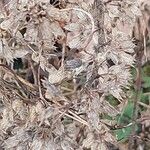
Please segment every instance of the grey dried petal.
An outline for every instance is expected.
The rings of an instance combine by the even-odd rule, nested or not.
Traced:
[[[83,141],[83,145],[81,146],[88,148],[90,148],[92,144],[93,142],[94,144],[94,135],[93,134],[89,132],[87,135],[87,136]]]
[[[25,35],[24,36],[25,40],[32,44],[38,45],[37,44],[37,43],[39,40],[38,34],[38,30],[36,26],[35,27],[35,23],[34,25],[31,21],[31,23],[28,23]]]
[[[66,61],[65,67],[67,68],[65,69],[74,69],[79,68],[82,64],[82,60],[80,59],[74,59]]]
[[[47,89],[45,94],[46,98],[50,98],[49,99],[60,96],[61,94],[60,90],[54,85],[49,82],[46,80],[42,80],[43,84],[43,86]]]

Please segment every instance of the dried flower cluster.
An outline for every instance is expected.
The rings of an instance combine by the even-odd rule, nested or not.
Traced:
[[[112,117],[118,115],[126,101],[126,96],[124,89],[128,87],[131,80],[130,68],[134,63],[134,45],[131,36],[132,29],[136,16],[141,14],[136,0],[112,1],[114,0],[100,0],[99,2],[92,0],[12,0],[5,0],[0,2],[0,56],[1,60],[0,85],[0,149],[13,150],[73,150],[81,150],[88,147],[92,150],[108,150],[116,141],[109,127],[113,123],[103,118],[106,114]],[[22,72],[16,73],[13,69],[13,61],[18,58],[28,61],[30,74],[25,70],[25,76]],[[113,96],[118,100],[118,104],[115,108],[105,99],[109,95]],[[32,83],[30,80],[32,75]]]

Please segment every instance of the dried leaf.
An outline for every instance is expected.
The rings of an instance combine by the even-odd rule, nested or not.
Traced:
[[[73,32],[81,30],[80,29],[80,27],[78,23],[71,23],[67,25],[64,27],[64,28],[69,31]]]
[[[52,84],[60,83],[65,77],[65,75],[63,70],[57,70],[53,68],[52,70],[51,68],[51,71],[49,73],[48,81]]]

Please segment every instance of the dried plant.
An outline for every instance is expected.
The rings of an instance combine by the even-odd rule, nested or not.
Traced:
[[[0,69],[0,99],[1,97],[0,111],[1,115],[0,120],[0,149],[13,150],[26,150],[30,149],[35,150],[81,150],[86,148],[93,150],[111,150],[112,146],[117,147],[117,142],[115,137],[112,132],[110,127],[117,123],[104,118],[103,115],[114,117],[119,114],[126,103],[127,97],[126,91],[130,85],[131,79],[130,67],[134,65],[135,60],[134,51],[135,45],[132,38],[132,30],[137,16],[142,15],[136,0],[126,0],[122,1],[108,0],[30,0],[5,0],[0,2],[0,56],[1,60]],[[21,58],[23,62],[24,68],[17,71],[13,69],[14,62],[17,58]],[[109,94],[116,98],[118,102],[117,106],[113,106],[105,99]]]

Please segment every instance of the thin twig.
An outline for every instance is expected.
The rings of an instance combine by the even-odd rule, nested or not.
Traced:
[[[104,10],[105,12],[104,8],[104,4],[102,0],[95,0],[94,3],[94,8],[95,14],[97,14],[95,21],[96,19],[96,23],[95,23],[98,29],[99,29],[98,31],[98,35],[99,39],[98,37],[98,42],[97,46],[102,45],[102,43],[106,43],[105,40],[104,25]],[[104,46],[101,47],[101,48],[103,52]],[[100,51],[99,49],[98,52]]]
[[[39,95],[42,103],[43,103],[44,106],[46,106],[46,102],[45,104],[46,101],[42,93],[41,82],[40,76],[41,72],[40,73],[41,69],[40,64],[41,63],[39,60],[38,73],[37,77],[38,75],[37,80],[39,92]],[[41,46],[39,54],[39,59],[41,56],[42,50],[42,46]]]
[[[150,106],[139,101],[138,100],[138,104],[148,109],[150,109]]]
[[[65,53],[66,46],[65,41],[62,46],[62,57],[61,66],[64,72],[64,65]]]
[[[35,85],[38,85],[37,77],[37,73],[36,72],[32,61],[30,57],[29,59],[29,63],[33,74],[34,82]]]
[[[34,86],[26,80],[21,77],[18,75],[11,69],[6,65],[2,64],[0,64],[0,67],[2,67],[6,70],[9,71],[12,75],[13,73],[13,75],[15,78],[16,79],[30,88],[35,90],[36,88],[36,86]]]

